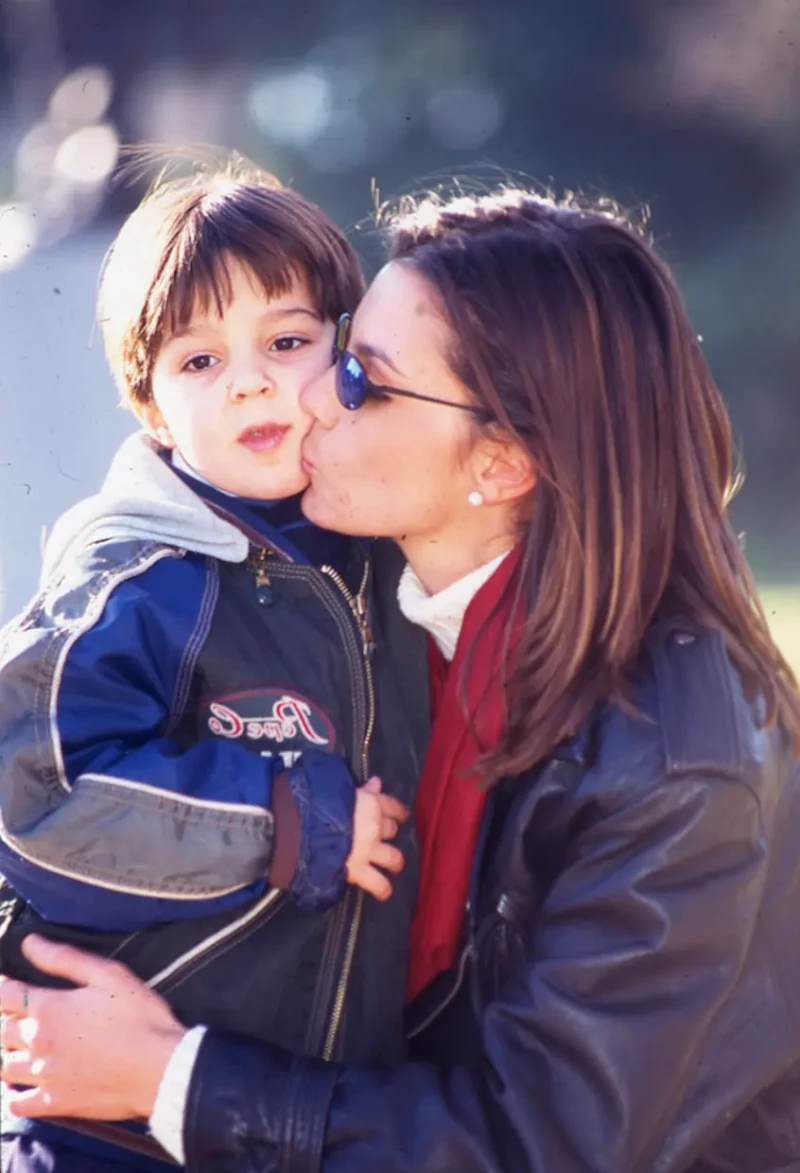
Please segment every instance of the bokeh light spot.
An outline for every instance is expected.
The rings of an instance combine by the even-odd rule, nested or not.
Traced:
[[[475,149],[487,143],[502,124],[504,113],[502,100],[496,92],[484,84],[464,82],[436,90],[429,98],[427,104],[427,113],[432,133],[443,146],[453,149]]]
[[[58,175],[75,183],[93,185],[103,182],[115,167],[119,152],[119,140],[115,128],[107,123],[98,125],[86,126],[74,131],[65,138],[59,147],[54,160],[54,170]]]
[[[104,117],[110,103],[113,91],[113,81],[108,70],[100,66],[89,66],[77,70],[70,74],[59,83],[52,94],[49,105],[49,113],[51,118],[58,121],[82,124],[97,122]]]
[[[302,146],[314,140],[324,132],[331,119],[331,89],[329,81],[320,69],[304,68],[299,70],[268,76],[254,86],[249,97],[250,112],[259,129],[276,142],[293,146]]]
[[[0,205],[0,271],[11,269],[22,262],[36,243],[37,234],[35,220],[26,205],[18,203]]]

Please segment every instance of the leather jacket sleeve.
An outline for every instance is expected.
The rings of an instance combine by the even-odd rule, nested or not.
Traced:
[[[709,1123],[699,1109],[687,1123],[685,1097],[703,1062],[704,1043],[716,1016],[737,985],[759,913],[767,856],[760,804],[743,771],[694,770],[665,778],[663,764],[657,783],[644,790],[627,787],[624,775],[583,808],[581,826],[570,841],[567,864],[551,886],[533,923],[490,922],[483,940],[474,943],[471,994],[479,1043],[473,1064],[447,1070],[411,1061],[394,1070],[341,1066],[331,1088],[331,1067],[209,1032],[196,1064],[185,1120],[187,1168],[195,1173],[311,1173],[579,1173],[664,1173],[686,1169],[719,1116],[719,1101]],[[331,1096],[326,1121],[317,1113]]]

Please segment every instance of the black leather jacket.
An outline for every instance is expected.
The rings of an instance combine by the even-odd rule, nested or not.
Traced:
[[[800,774],[781,730],[759,731],[758,705],[748,700],[716,634],[671,621],[653,629],[634,693],[640,716],[609,708],[596,715],[583,736],[557,750],[540,768],[495,793],[475,871],[466,949],[446,1007],[411,1043],[418,1054],[396,1069],[326,1064],[209,1031],[190,1088],[185,1134],[188,1169],[196,1173],[627,1173],[785,1173],[800,1169],[800,938],[795,927],[800,895]]]

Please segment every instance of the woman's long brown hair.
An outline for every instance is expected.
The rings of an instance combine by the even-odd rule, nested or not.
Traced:
[[[625,702],[647,629],[658,617],[677,616],[720,631],[747,690],[763,694],[767,724],[779,721],[800,748],[800,699],[792,672],[772,640],[750,572],[726,511],[737,485],[729,417],[669,271],[647,239],[609,201],[589,207],[573,199],[561,204],[520,189],[505,189],[494,194],[405,204],[389,222],[392,259],[406,260],[432,285],[452,330],[451,368],[503,429],[528,446],[539,478],[523,522],[522,604],[526,610],[507,688],[508,721],[503,740],[484,762],[487,783],[527,770],[577,729],[600,701]]]

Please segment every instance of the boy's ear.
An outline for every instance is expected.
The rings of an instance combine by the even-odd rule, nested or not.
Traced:
[[[176,448],[176,443],[169,428],[164,420],[163,415],[153,399],[145,403],[136,405],[136,414],[146,431],[165,448],[172,449]]]

